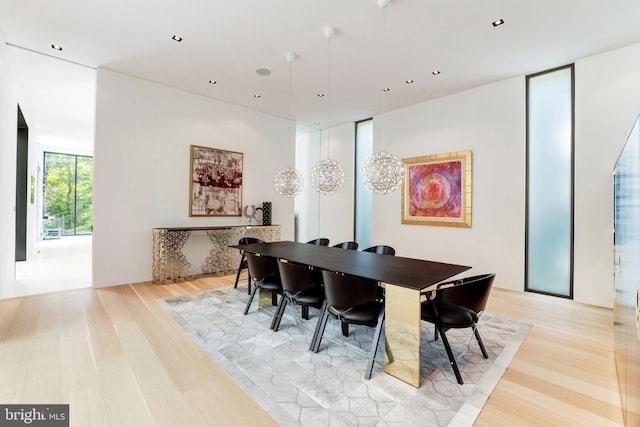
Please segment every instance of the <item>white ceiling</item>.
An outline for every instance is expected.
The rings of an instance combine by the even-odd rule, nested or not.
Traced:
[[[164,0],[0,0],[0,26],[20,79],[26,117],[31,126],[51,130],[53,137],[76,138],[85,133],[81,128],[93,119],[95,96],[95,67],[105,68],[282,117],[289,117],[289,87],[291,70],[291,116],[301,125],[320,128],[357,120],[517,75],[529,74],[574,62],[579,58],[640,42],[640,0],[394,0],[382,10],[375,0],[187,0],[172,2]],[[324,37],[323,26],[334,25],[338,33],[330,40]],[[287,51],[295,52],[298,58],[290,64],[284,59]],[[261,67],[272,71],[267,77],[255,73]],[[503,18],[506,24],[494,28],[491,22]],[[184,38],[180,44],[170,38],[175,34]],[[64,47],[61,52],[51,49],[51,43]],[[65,131],[75,131],[75,136],[66,136]],[[382,87],[391,88],[383,96]]]

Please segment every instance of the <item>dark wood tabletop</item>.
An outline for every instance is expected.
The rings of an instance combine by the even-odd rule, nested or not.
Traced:
[[[472,268],[467,266],[415,259],[389,255],[384,255],[354,250],[350,250],[289,241],[261,243],[243,245],[236,245],[230,246],[249,252],[313,266],[322,269],[348,274],[417,290],[421,290]]]

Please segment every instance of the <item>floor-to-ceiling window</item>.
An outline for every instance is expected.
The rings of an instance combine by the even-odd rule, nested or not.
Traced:
[[[367,158],[373,153],[373,119],[356,122],[355,179],[355,239],[359,244],[361,248],[371,247],[372,238],[372,193],[364,186],[362,176],[362,166]]]
[[[527,77],[527,209],[526,248],[526,290],[572,298],[573,294],[573,217],[574,111],[574,66],[570,65]]]
[[[44,152],[44,170],[43,181],[44,197],[43,216],[44,220],[43,231],[44,237],[56,237],[56,234],[69,235],[90,234],[92,229],[93,157],[49,152]]]

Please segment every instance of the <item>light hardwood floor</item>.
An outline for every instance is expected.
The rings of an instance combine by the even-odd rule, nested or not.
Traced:
[[[155,301],[161,298],[231,285],[235,276],[201,278],[190,282],[169,285],[139,284],[97,289],[87,289],[18,298],[0,301],[0,403],[69,403],[72,426],[268,426],[276,423],[224,373],[165,313]],[[614,362],[611,311],[544,296],[493,289],[488,311],[534,324],[533,328],[513,362],[496,388],[476,422],[478,426],[621,426],[622,420]]]

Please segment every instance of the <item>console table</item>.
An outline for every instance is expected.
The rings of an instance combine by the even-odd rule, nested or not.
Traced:
[[[230,245],[237,245],[240,238],[245,237],[255,237],[270,242],[280,240],[280,225],[234,225],[232,226],[188,227],[153,228],[153,244],[152,277],[154,282],[170,283],[183,281],[198,274],[229,272],[237,269],[240,261],[240,255],[238,250],[229,248]],[[199,235],[208,237],[208,244],[200,242],[200,246],[195,246],[195,253],[185,254],[183,250],[186,244]],[[200,271],[192,271],[192,264],[199,265]]]

